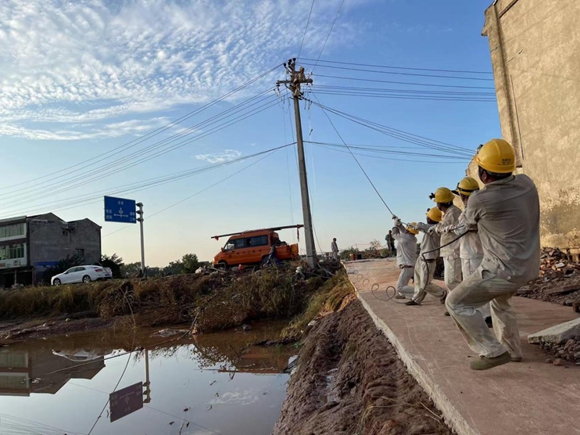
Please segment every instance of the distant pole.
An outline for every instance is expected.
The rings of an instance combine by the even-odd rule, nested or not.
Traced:
[[[138,208],[137,213],[140,216],[136,219],[140,224],[140,229],[141,251],[141,268],[142,276],[145,277],[145,261],[144,238],[144,227],[143,229],[144,222],[144,218],[143,203],[136,203]]]
[[[295,117],[299,172],[301,192],[307,256],[307,263],[310,268],[314,268],[317,263],[317,259],[314,240],[312,220],[307,177],[300,112],[299,102],[302,94],[301,89],[301,84],[312,84],[313,80],[305,77],[304,68],[301,68],[296,72],[296,59],[290,59],[287,64],[284,64],[287,72],[290,76],[290,80],[278,81],[276,85],[285,84],[293,94]]]
[[[144,395],[146,396],[143,402],[146,403],[150,403],[151,401],[150,392],[151,394],[150,386],[149,365],[149,356],[148,349],[144,347],[145,357],[145,362],[146,380],[144,384],[143,385],[145,392],[144,390]]]

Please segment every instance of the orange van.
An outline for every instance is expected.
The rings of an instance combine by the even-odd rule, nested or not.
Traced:
[[[264,263],[268,257],[272,245],[276,245],[276,256],[278,260],[294,260],[299,259],[299,255],[298,244],[288,244],[280,240],[278,233],[276,231],[289,228],[300,228],[304,225],[289,226],[247,231],[216,236],[211,237],[217,241],[221,237],[229,237],[221,251],[214,258],[213,265],[217,267],[223,267]]]

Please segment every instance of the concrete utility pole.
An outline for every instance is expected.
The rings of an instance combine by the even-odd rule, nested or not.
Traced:
[[[139,202],[135,205],[139,208],[136,213],[140,216],[136,219],[140,224],[140,228],[141,250],[141,267],[142,277],[146,277],[145,261],[144,238],[144,227],[143,229],[144,221],[144,217],[143,204]]]
[[[289,60],[284,66],[291,79],[288,80],[277,81],[277,86],[284,83],[292,93],[294,104],[298,158],[300,181],[302,203],[305,234],[305,239],[307,255],[307,263],[310,268],[314,268],[317,263],[317,258],[314,240],[312,220],[307,177],[302,132],[299,102],[302,94],[301,89],[301,84],[312,84],[313,80],[305,77],[304,69],[302,66],[297,72],[296,67],[296,58]]]

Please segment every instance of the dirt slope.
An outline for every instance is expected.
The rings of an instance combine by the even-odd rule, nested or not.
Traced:
[[[288,391],[288,395],[281,412],[281,416],[274,430],[274,435],[371,434],[394,434],[401,435],[424,434],[451,434],[452,432],[443,422],[439,412],[422,389],[408,373],[387,339],[377,329],[359,301],[353,301],[342,310],[323,317],[311,330],[299,355],[297,371],[292,375]]]

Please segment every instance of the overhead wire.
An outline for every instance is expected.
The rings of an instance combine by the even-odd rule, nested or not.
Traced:
[[[144,141],[156,136],[182,122],[230,97],[236,93],[242,90],[276,70],[281,65],[276,65],[265,72],[255,77],[234,89],[194,110],[187,113],[181,117],[138,138],[117,147],[114,152],[107,152],[88,159],[70,166],[42,176],[15,184],[3,187],[3,190],[13,187],[37,181],[77,167],[92,161],[108,155],[117,155],[125,150],[133,147]],[[71,172],[77,172],[77,170]]]
[[[199,195],[212,188],[224,182],[238,174],[246,170],[268,157],[280,149],[293,144],[289,144],[287,145],[270,150],[270,152],[263,157],[245,167],[240,170],[235,172],[213,184],[181,200],[150,215],[149,215],[148,219],[160,214],[180,204],[187,201],[192,198]],[[106,237],[128,228],[130,226],[125,226],[120,229],[104,235],[103,237]]]
[[[190,170],[182,171],[176,173],[137,182],[129,184],[117,189],[107,189],[67,198],[65,202],[61,200],[55,200],[39,204],[34,209],[19,209],[21,213],[29,214],[41,211],[53,205],[58,207],[51,209],[54,211],[77,207],[99,201],[101,201],[104,194],[111,195],[116,195],[124,193],[140,191],[177,181],[193,176],[208,172],[222,167],[231,165],[292,145],[293,143],[282,145],[282,146],[258,152],[250,155],[244,156],[224,162],[213,164]],[[2,215],[13,215],[18,213],[9,208],[8,210],[3,210]]]
[[[430,83],[405,82],[385,80],[343,76],[330,75],[316,74],[316,77],[333,78],[343,80],[360,81],[365,82],[382,83],[397,84],[417,86],[434,87],[448,88],[467,89],[477,89],[494,90],[494,87],[486,86],[477,86],[457,85]]]
[[[312,70],[317,66],[318,62],[318,61],[321,57],[323,53],[330,36],[338,18],[341,10],[344,4],[344,0],[342,0],[340,4],[339,8],[333,21],[325,40],[321,49],[321,50]]]
[[[304,41],[309,25],[314,5],[315,1],[316,0],[312,0],[312,1],[305,28],[302,37],[300,46],[297,57],[300,57],[301,52],[303,47]]]
[[[461,102],[473,102],[496,103],[496,98],[486,98],[467,97],[423,96],[381,94],[366,92],[367,93],[355,92],[326,91],[317,91],[318,94],[352,97],[362,97],[377,98],[390,99],[405,100],[409,101],[413,100],[424,101],[438,101]]]
[[[322,68],[326,68],[363,72],[380,74],[395,75],[418,77],[424,77],[444,79],[464,80],[479,81],[489,81],[493,82],[495,80],[492,78],[470,77],[452,76],[445,75],[427,74],[417,73],[403,72],[389,71],[373,70],[360,68],[348,67],[332,65],[319,65],[318,62],[313,63],[309,62],[302,62],[302,64],[307,66],[311,66],[313,70],[318,66]]]
[[[427,68],[407,67],[388,65],[383,65],[360,63],[347,62],[341,61],[337,61],[320,59],[299,58],[299,60],[308,61],[314,62],[315,61],[323,63],[346,65],[361,66],[377,68],[393,69],[406,70],[440,72],[453,73],[476,74],[486,74],[491,75],[494,73],[491,71],[484,71],[462,70],[455,70],[441,69]]]
[[[466,148],[407,132],[383,125],[336,109],[334,109],[322,104],[318,101],[309,100],[314,104],[323,109],[329,112],[381,133],[393,138],[424,147],[454,154],[462,154],[467,157],[472,157],[473,152]]]
[[[359,161],[352,151],[351,151],[346,142],[340,134],[332,121],[330,117],[326,112],[326,110],[319,105],[336,133],[340,139],[347,148],[355,161],[363,173],[375,192],[387,209],[393,216],[395,215],[380,193]],[[317,99],[316,95],[313,96]]]
[[[171,147],[143,157],[129,160],[129,156],[109,167],[97,168],[89,173],[80,175],[75,178],[58,183],[52,186],[49,194],[52,195],[70,190],[70,184],[73,183],[75,188],[79,187],[118,173],[117,167],[122,165],[122,169],[125,170],[155,158],[208,136],[266,110],[277,104],[275,100],[270,99],[265,101],[262,105],[247,112],[239,114],[234,118],[216,126],[208,130],[201,130],[199,135],[185,140],[176,144]],[[38,194],[32,193],[22,196],[15,201],[11,201],[12,205],[27,202],[39,197],[46,197],[47,191]],[[207,125],[213,124],[218,121],[213,121]]]

